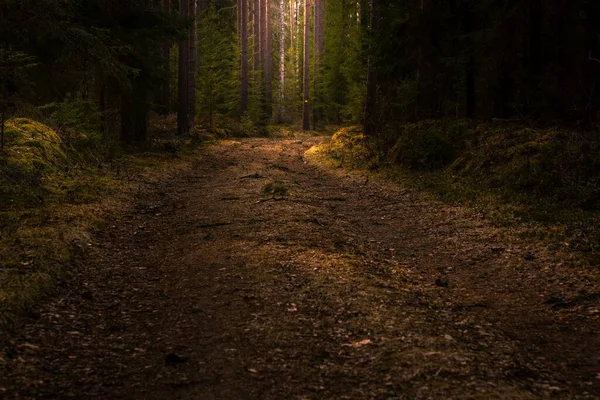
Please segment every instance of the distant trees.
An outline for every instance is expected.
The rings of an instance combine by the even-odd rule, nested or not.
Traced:
[[[155,0],[134,0],[123,2],[92,0],[83,2],[74,0],[47,0],[42,2],[30,0],[5,0],[0,3],[0,40],[9,64],[15,55],[26,62],[9,74],[2,73],[2,88],[5,94],[1,107],[6,117],[9,104],[17,115],[27,115],[33,107],[45,106],[41,109],[50,115],[70,110],[73,118],[89,118],[88,125],[105,134],[114,134],[127,144],[147,140],[148,113],[153,107],[154,95],[163,78],[163,56],[159,50],[167,38],[174,38],[177,33],[177,22],[169,17]],[[99,112],[79,112],[78,106],[94,104]]]
[[[238,7],[218,6],[218,2],[205,0],[199,19],[198,51],[201,55],[198,60],[196,85],[198,118],[200,123],[210,126],[218,125],[228,120],[241,118],[241,92],[240,69],[241,65],[240,54],[240,36],[236,34],[238,19]]]
[[[159,103],[161,107],[161,111],[164,113],[168,113],[172,111],[171,92],[171,87],[170,83],[171,79],[171,55],[172,39],[168,36],[163,39],[163,79],[161,85],[161,94],[159,99]],[[172,12],[171,0],[163,0],[163,5],[162,10],[168,17]]]
[[[448,117],[486,118],[559,119],[581,120],[587,124],[595,121],[597,112],[600,108],[599,64],[589,60],[588,55],[600,53],[599,30],[600,4],[589,0],[509,2],[458,0],[446,2],[419,1],[414,3],[381,0],[381,33],[374,38],[379,56],[379,89],[386,102],[381,114],[384,121]]]
[[[0,121],[29,107],[45,106],[48,113],[60,104],[78,99],[97,108],[97,112],[77,114],[94,116],[97,131],[128,143],[143,142],[147,139],[149,111],[167,113],[177,110],[179,134],[185,135],[195,121],[209,125],[235,120],[261,127],[271,122],[301,122],[305,129],[325,124],[362,123],[367,134],[393,130],[397,123],[432,118],[516,118],[534,120],[570,120],[586,128],[600,122],[600,2],[588,0],[508,1],[479,0],[428,1],[356,0],[133,0],[125,2],[100,0],[0,0]]]

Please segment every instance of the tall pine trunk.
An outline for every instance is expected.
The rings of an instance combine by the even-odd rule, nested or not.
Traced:
[[[369,51],[369,61],[367,77],[367,88],[364,117],[364,134],[367,136],[374,136],[377,132],[377,73],[375,63],[375,46],[372,40]],[[371,12],[370,27],[373,34],[377,33],[379,28],[379,19],[380,15],[379,4],[379,0],[371,0]]]
[[[253,44],[253,71],[260,71],[261,59],[261,47],[260,24],[260,6],[261,0],[252,0],[253,7],[252,8],[252,12],[253,18],[252,22]]]
[[[284,113],[285,91],[285,78],[286,74],[285,57],[285,44],[286,40],[285,17],[285,12],[286,8],[284,2],[284,0],[280,0],[279,5],[280,18],[279,21],[280,27],[279,25],[280,40],[279,45],[280,49],[279,70],[279,97],[278,122],[282,123]]]
[[[263,90],[264,112],[266,120],[270,122],[272,111],[272,78],[271,39],[270,16],[270,0],[261,0],[260,18],[261,42],[261,55],[263,74]]]
[[[188,129],[193,126],[195,118],[195,106],[196,92],[195,88],[196,68],[196,24],[197,4],[197,0],[189,0],[189,7],[188,11],[192,21],[189,30],[189,35],[188,44],[189,48],[188,53],[188,98]]]
[[[416,79],[417,93],[415,101],[414,120],[417,121],[420,119],[421,109],[420,107],[422,95],[421,96],[422,82],[423,50],[424,35],[419,35],[418,39],[418,47],[417,64]],[[418,24],[421,32],[426,32],[424,20],[425,0],[420,0],[420,7],[419,20]]]
[[[171,49],[172,43],[170,39],[166,38],[163,43],[163,63],[164,81],[162,86],[161,101],[161,105],[164,112],[168,114],[172,111],[171,102],[171,90],[170,86],[171,74],[170,60],[171,56]],[[163,7],[164,12],[170,14],[171,12],[171,0],[164,0]]]
[[[240,88],[240,112],[242,117],[247,112],[248,108],[249,86],[249,73],[248,50],[248,28],[247,24],[248,20],[248,0],[240,0],[239,3],[240,7],[238,10],[239,14],[240,28],[239,34],[241,51],[240,64],[241,71],[240,78],[241,83]]]
[[[311,4],[312,0],[305,0],[304,21],[303,55],[303,122],[302,126],[304,131],[310,130],[310,22]]]
[[[178,88],[178,110],[177,114],[178,128],[178,135],[185,135],[189,133],[189,79],[189,54],[189,35],[185,35],[180,41],[179,46],[179,65]],[[180,0],[180,16],[183,18],[187,18],[189,14],[189,0]]]
[[[320,107],[322,100],[320,85],[321,65],[324,49],[324,24],[325,0],[315,0],[314,25],[315,47],[314,87],[313,116],[313,127],[315,130],[317,125],[320,121]]]

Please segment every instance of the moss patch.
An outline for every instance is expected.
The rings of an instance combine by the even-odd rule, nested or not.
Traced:
[[[189,167],[197,157],[190,143],[177,143],[177,148],[164,144],[173,142],[166,139],[158,141],[145,148],[121,155],[103,153],[99,142],[79,143],[79,147],[64,142],[56,131],[44,124],[25,118],[7,120],[7,147],[0,155],[0,330],[11,325],[45,293],[51,290],[59,280],[69,273],[74,258],[88,247],[93,230],[102,225],[106,215],[121,212],[131,205],[139,191]]]
[[[463,204],[484,215],[494,223],[517,230],[521,236],[547,238],[558,249],[574,252],[582,263],[595,265],[599,263],[600,223],[600,183],[597,172],[600,168],[600,138],[593,134],[556,128],[534,129],[507,123],[473,124],[466,121],[424,121],[399,128],[395,140],[388,151],[374,150],[385,146],[363,136],[358,128],[344,128],[332,137],[331,141],[309,151],[306,155],[315,161],[370,172],[372,176],[395,181],[430,193],[443,202]]]

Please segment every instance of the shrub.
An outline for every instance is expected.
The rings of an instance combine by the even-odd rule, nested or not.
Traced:
[[[401,132],[395,144],[390,151],[389,155],[390,161],[413,169],[424,170],[432,170],[441,168],[451,163],[456,158],[456,150],[448,135],[444,135],[443,130],[438,127],[427,124],[420,123],[407,125]]]

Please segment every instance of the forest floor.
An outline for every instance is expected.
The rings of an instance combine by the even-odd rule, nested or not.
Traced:
[[[8,399],[67,398],[108,399],[297,399],[600,398],[600,280],[597,272],[577,270],[542,241],[517,237],[508,230],[492,226],[470,209],[438,203],[426,195],[398,185],[326,166],[306,151],[328,138],[299,137],[291,139],[247,139],[221,142],[205,147],[191,169],[142,193],[130,211],[108,218],[105,228],[99,229],[72,277],[61,286],[58,294],[45,300],[0,352],[0,397]]]

